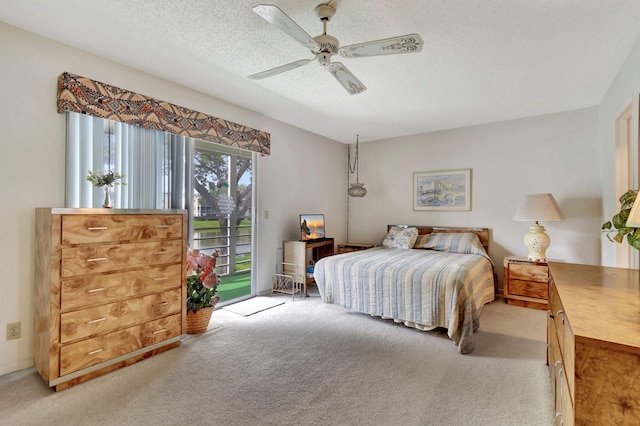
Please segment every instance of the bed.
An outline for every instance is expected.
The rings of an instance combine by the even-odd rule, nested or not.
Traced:
[[[385,238],[374,248],[322,258],[315,263],[314,276],[323,302],[343,306],[351,310],[395,321],[420,330],[433,330],[439,327],[446,328],[448,335],[457,346],[459,352],[465,354],[471,353],[474,347],[473,336],[479,325],[479,319],[483,306],[495,299],[496,277],[494,265],[488,255],[489,233],[488,228],[452,228],[398,225],[389,225]]]

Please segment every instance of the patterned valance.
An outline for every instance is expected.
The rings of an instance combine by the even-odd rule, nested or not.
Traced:
[[[225,120],[132,92],[107,84],[65,72],[58,77],[57,109],[59,113],[69,111],[80,113],[122,122],[146,128],[150,128],[175,134],[266,154],[270,154],[270,134]]]

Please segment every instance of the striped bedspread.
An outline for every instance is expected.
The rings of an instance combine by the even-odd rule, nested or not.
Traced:
[[[479,318],[483,305],[495,299],[493,265],[490,258],[475,254],[462,254],[419,249],[401,249],[377,247],[371,249],[322,258],[315,264],[314,277],[324,302],[340,305],[352,310],[401,322],[408,326],[423,330],[430,330],[440,327],[446,328],[449,336],[458,347],[460,353],[469,353],[473,351],[473,334],[479,326]]]

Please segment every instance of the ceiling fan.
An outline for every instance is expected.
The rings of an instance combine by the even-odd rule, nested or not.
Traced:
[[[274,25],[298,42],[311,50],[315,57],[311,59],[303,59],[261,72],[248,76],[248,78],[258,80],[273,76],[303,66],[317,59],[318,63],[328,70],[349,93],[353,95],[361,93],[366,90],[366,86],[346,67],[341,62],[332,62],[331,58],[336,53],[347,58],[354,58],[406,53],[421,52],[424,42],[418,34],[411,34],[349,45],[340,47],[338,40],[327,33],[327,23],[334,15],[336,10],[329,2],[317,6],[315,10],[323,25],[323,33],[313,38],[299,26],[277,6],[266,4],[259,4],[254,7],[253,11],[270,23]]]

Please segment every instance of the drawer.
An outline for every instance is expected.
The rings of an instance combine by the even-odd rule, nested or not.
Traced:
[[[529,297],[546,300],[548,299],[548,285],[545,281],[545,283],[534,281],[523,281],[515,279],[511,279],[511,276],[507,283],[508,285],[508,295],[516,295]]]
[[[538,265],[524,264],[512,263],[508,265],[509,270],[508,274],[510,279],[526,281],[532,281],[548,283],[549,277],[549,273],[548,266],[544,265]]]
[[[92,336],[109,333],[118,329],[129,327],[181,312],[182,308],[182,301],[181,296],[182,288],[140,297],[72,312],[60,314],[60,342],[64,343]]]
[[[66,215],[62,217],[62,244],[74,244],[122,241],[136,241],[156,239],[181,238],[183,229],[182,215],[119,215]]]
[[[164,318],[92,338],[68,345],[62,346],[60,350],[60,375],[65,375],[81,369],[86,368],[151,345],[181,335],[180,315],[173,315]]]
[[[558,390],[559,394],[560,405],[556,407],[556,414],[560,413],[559,419],[561,420],[561,424],[565,426],[572,426],[575,424],[574,413],[574,409],[573,404],[567,384],[566,380],[564,378],[560,381]]]
[[[61,311],[69,311],[109,303],[146,294],[164,291],[174,288],[181,287],[183,280],[181,263],[120,273],[82,276],[63,280],[61,284]]]
[[[575,396],[575,339],[568,318],[565,318],[563,325],[563,329],[562,336],[563,340],[561,343],[562,356],[565,364],[565,369],[570,398],[573,400]]]
[[[562,406],[562,392],[561,388],[562,384],[565,380],[564,364],[560,353],[557,339],[554,335],[551,345],[551,358],[552,362],[549,367],[552,373],[552,383],[553,389],[554,405],[556,412],[560,411],[560,407]]]
[[[555,324],[553,320],[549,314],[547,317],[547,365],[548,365],[553,396],[555,399],[555,363],[558,359],[558,352],[557,345],[558,347],[556,332],[555,328]]]
[[[564,330],[563,325],[564,311],[558,295],[555,287],[551,286],[550,296],[549,301],[549,307],[554,320],[557,335],[559,343],[563,345],[564,339]]]
[[[175,263],[181,263],[184,250],[182,240],[166,240],[150,242],[139,242],[127,244],[95,244],[61,249],[61,277],[66,277],[105,272],[115,272],[147,266]]]

